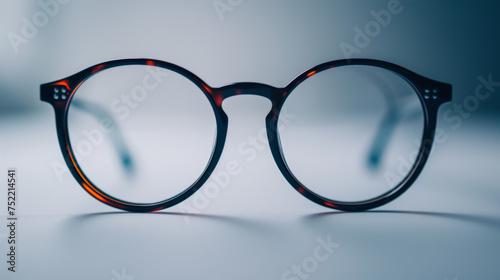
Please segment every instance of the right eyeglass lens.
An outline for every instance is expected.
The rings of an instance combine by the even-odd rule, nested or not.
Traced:
[[[416,160],[424,129],[424,114],[421,102],[414,88],[403,78],[391,71],[382,68],[370,66],[350,65],[328,69],[310,77],[297,86],[286,99],[280,118],[284,113],[295,116],[282,126],[278,134],[283,158],[294,177],[310,190],[323,197],[340,202],[359,202],[375,198],[397,187],[409,174]]]
[[[68,108],[68,121],[69,139],[77,162],[88,179],[103,192],[116,198],[133,203],[156,203],[176,196],[191,186],[204,172],[213,154],[217,127],[214,112],[208,99],[198,87],[185,77],[167,69],[154,66],[132,65],[112,68],[99,72],[84,82],[76,91]]]

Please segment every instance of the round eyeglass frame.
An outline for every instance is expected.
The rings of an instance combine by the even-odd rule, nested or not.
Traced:
[[[120,209],[133,212],[154,212],[173,206],[185,200],[197,191],[208,179],[215,168],[222,153],[228,128],[228,118],[222,108],[222,103],[226,98],[237,95],[250,94],[266,97],[272,102],[272,109],[266,117],[267,136],[273,157],[279,169],[288,182],[303,196],[320,205],[330,208],[345,211],[363,211],[378,207],[388,203],[398,197],[410,187],[421,172],[430,153],[436,128],[438,108],[441,104],[451,101],[452,89],[451,85],[426,78],[407,69],[392,63],[373,59],[344,59],[327,62],[316,66],[300,74],[284,87],[279,88],[264,84],[249,82],[237,83],[217,88],[211,87],[201,79],[188,70],[174,64],[154,59],[137,58],[114,60],[95,65],[66,78],[40,85],[41,100],[49,103],[54,107],[57,133],[60,147],[65,161],[72,175],[83,188],[87,192],[96,199],[110,206]],[[211,105],[214,112],[217,127],[215,143],[212,156],[203,174],[190,186],[176,196],[154,203],[132,203],[118,199],[105,193],[92,183],[78,164],[69,139],[68,124],[67,120],[69,106],[79,87],[92,76],[106,69],[128,65],[144,65],[160,67],[174,72],[183,76],[192,82],[204,93]],[[345,66],[358,65],[379,67],[390,71],[398,75],[411,85],[417,94],[422,106],[424,118],[424,129],[421,143],[416,160],[408,174],[400,183],[390,190],[372,199],[356,202],[345,202],[333,200],[319,195],[304,186],[291,172],[284,159],[278,135],[278,119],[285,100],[299,84],[318,73],[332,68]]]

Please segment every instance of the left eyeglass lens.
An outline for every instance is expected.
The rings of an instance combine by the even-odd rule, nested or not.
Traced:
[[[143,66],[136,65],[117,67],[101,71],[84,82],[73,95],[68,111],[68,123],[69,139],[75,159],[82,171],[91,182],[104,193],[127,202],[140,203],[153,203],[174,197],[190,187],[204,172],[213,154],[216,134],[216,119],[208,98],[198,87],[185,77],[167,69],[154,66]]]

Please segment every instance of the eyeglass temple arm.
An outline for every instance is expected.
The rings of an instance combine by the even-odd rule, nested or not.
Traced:
[[[130,152],[127,146],[123,136],[117,124],[111,115],[104,109],[100,106],[93,103],[80,100],[72,100],[72,107],[79,109],[85,112],[89,113],[93,116],[98,120],[109,120],[114,127],[114,131],[110,133],[110,139],[116,152],[119,157],[123,167],[127,174],[132,174],[134,170],[134,166],[132,157]]]
[[[398,123],[405,115],[410,116],[419,113],[419,108],[415,106],[412,107],[406,106],[403,104],[405,100],[402,102],[390,102],[388,110],[381,122],[378,129],[373,142],[369,151],[367,159],[367,163],[370,168],[377,168],[390,141],[393,134]]]
[[[396,91],[384,77],[384,76],[369,72],[365,72],[364,75],[383,93],[388,106],[387,111],[378,128],[378,129],[368,153],[366,160],[368,167],[372,169],[376,169],[380,166],[381,160],[390,142],[398,123],[404,116],[409,114],[413,109],[413,113],[417,113],[419,109],[408,107],[409,101],[407,98],[397,98]]]

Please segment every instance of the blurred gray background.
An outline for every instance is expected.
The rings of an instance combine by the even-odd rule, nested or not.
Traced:
[[[344,58],[340,46],[343,42],[354,46],[355,26],[362,29],[374,19],[370,12],[384,10],[391,1],[249,1],[242,0],[201,1],[64,1],[55,8],[49,6],[54,12],[45,19],[39,12],[44,10],[37,1],[3,1],[0,11],[0,33],[4,37],[0,44],[1,110],[14,112],[43,110],[45,106],[38,101],[38,84],[65,77],[97,63],[113,59],[135,57],[149,57],[176,63],[192,71],[213,86],[242,81],[258,81],[282,87],[299,73],[322,62]],[[492,73],[496,78],[499,74],[500,26],[498,16],[500,5],[497,1],[418,1],[400,0],[399,14],[393,14],[389,23],[352,57],[378,58],[399,64],[421,74],[454,84],[454,100],[458,102],[474,92],[478,76]],[[499,98],[492,98],[480,106],[480,111],[494,113]],[[24,33],[26,22],[32,23],[36,30]],[[214,3],[223,3],[219,12],[215,9]],[[22,37],[15,40],[13,33]]]
[[[19,179],[19,240],[18,273],[9,273],[3,260],[0,269],[0,279],[140,279],[306,279],[298,274],[286,273],[295,266],[306,267],[308,279],[499,279],[500,189],[499,185],[500,87],[495,85],[484,86],[481,78],[500,82],[500,1],[420,1],[416,0],[342,1],[253,1],[249,0],[147,1],[31,1],[1,0],[0,5],[0,116],[0,179],[9,166],[17,168]],[[249,163],[237,151],[237,146],[262,129],[270,104],[260,97],[246,96],[225,101],[224,107],[231,120],[225,151],[214,174],[221,174],[232,159],[241,162],[243,171],[217,197],[202,205],[192,199],[158,214],[124,214],[100,203],[84,192],[67,172],[57,175],[53,167],[54,162],[63,162],[57,142],[52,108],[39,100],[39,85],[66,77],[95,64],[112,59],[142,57],[169,61],[190,70],[212,86],[247,81],[284,86],[298,74],[320,63],[345,57],[341,47],[348,44],[358,49],[352,57],[374,58],[396,63],[420,74],[453,85],[453,101],[440,109],[438,125],[446,134],[446,142],[435,144],[433,154],[420,177],[408,192],[387,206],[367,213],[342,213],[319,207],[298,194],[287,183],[276,168],[267,146]],[[399,11],[362,45],[356,45],[356,32],[375,21],[373,14],[390,8]],[[314,249],[322,243],[317,239],[334,241],[338,246],[313,268]],[[6,227],[0,227],[0,260],[6,253]],[[0,191],[0,224],[5,220],[6,191]],[[482,84],[481,94],[489,96],[479,101],[475,90]]]

